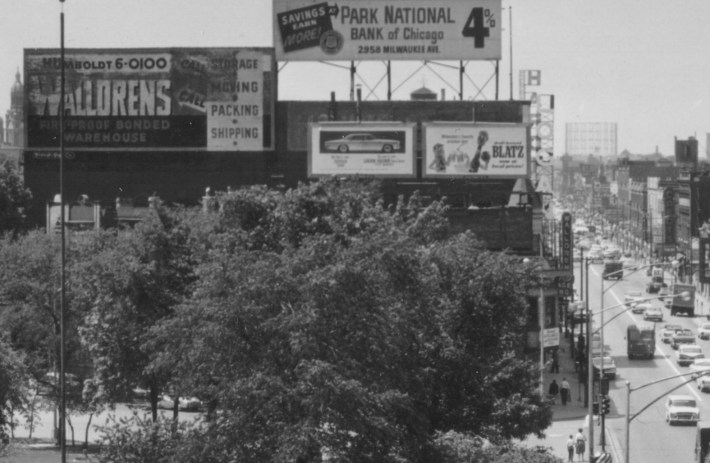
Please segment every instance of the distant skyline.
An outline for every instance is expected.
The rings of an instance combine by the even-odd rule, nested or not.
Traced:
[[[499,99],[517,98],[519,70],[541,70],[541,86],[527,89],[555,95],[555,156],[563,155],[565,147],[564,132],[566,122],[612,122],[618,124],[618,152],[651,153],[657,149],[666,156],[673,154],[674,139],[698,138],[700,158],[705,156],[706,133],[710,131],[710,61],[704,58],[704,45],[710,43],[710,30],[705,23],[710,14],[710,2],[703,0],[672,2],[660,0],[598,0],[592,3],[563,0],[503,0],[499,19],[503,25],[502,58],[499,71]],[[66,28],[65,43],[68,48],[245,47],[272,47],[272,0],[203,0],[199,2],[179,2],[164,0],[68,0],[63,4]],[[23,48],[59,48],[59,0],[4,1],[0,46],[0,117],[10,109],[10,91],[18,69],[23,72]],[[350,81],[347,62],[322,63],[284,62],[279,64],[279,100],[328,100],[332,90],[340,101],[349,99]],[[393,100],[409,99],[409,92],[424,86],[449,99],[456,97],[458,83],[457,62],[429,63],[392,61]],[[359,79],[365,99],[386,100],[383,62],[359,63]],[[469,62],[466,67],[468,75],[463,87],[466,98],[477,92],[469,77],[480,87],[492,74],[491,62]],[[489,83],[484,89],[485,99],[494,99],[494,86]],[[512,12],[512,73],[510,65],[510,21]]]

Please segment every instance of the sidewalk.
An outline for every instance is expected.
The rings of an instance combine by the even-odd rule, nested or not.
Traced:
[[[545,392],[554,378],[559,385],[564,377],[571,385],[571,399],[566,405],[562,405],[559,396],[553,406],[553,417],[551,426],[545,430],[545,437],[541,439],[531,435],[520,444],[530,447],[543,447],[551,449],[551,453],[561,458],[566,462],[568,455],[566,443],[570,435],[575,435],[581,427],[585,436],[589,437],[588,428],[587,409],[584,405],[584,387],[578,380],[579,376],[575,370],[568,339],[562,336],[560,340],[559,361],[559,373],[550,373],[549,365],[544,372],[544,388]],[[606,452],[612,454],[614,461],[621,461],[621,449],[612,434],[606,430]],[[602,452],[599,445],[600,427],[597,419],[594,419],[594,446],[595,454]],[[589,461],[589,448],[587,448],[584,461]],[[575,454],[574,461],[579,461]]]

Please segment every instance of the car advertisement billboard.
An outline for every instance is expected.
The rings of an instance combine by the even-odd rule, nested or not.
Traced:
[[[524,124],[515,124],[493,123],[495,124],[443,122],[441,123],[423,123],[423,176],[428,177],[525,177],[529,175],[529,126]]]
[[[394,123],[313,123],[309,125],[308,176],[356,175],[367,176],[408,177],[416,176],[415,155],[413,147],[414,124]]]
[[[450,0],[443,3],[426,0],[348,0],[333,2],[318,0],[274,0],[274,45],[278,61],[365,60],[501,60],[501,0]]]
[[[169,49],[65,49],[65,97],[64,146],[74,150],[143,150],[170,149],[216,151],[259,151],[272,149],[275,77],[274,53],[271,48],[177,48]],[[26,139],[28,148],[56,150],[59,145],[59,111],[61,96],[61,55],[58,49],[26,49],[24,62],[25,76]]]

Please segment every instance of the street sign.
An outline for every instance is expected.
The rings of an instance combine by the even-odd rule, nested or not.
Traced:
[[[560,345],[559,329],[557,327],[553,328],[547,328],[542,330],[543,343],[543,347],[555,347]]]

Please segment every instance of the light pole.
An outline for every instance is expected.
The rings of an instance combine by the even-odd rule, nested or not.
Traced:
[[[64,128],[65,106],[65,55],[64,32],[64,12],[63,8],[64,0],[60,0],[61,9],[60,14],[60,91],[59,114],[59,138],[60,152],[59,169],[60,191],[60,224],[61,230],[60,283],[61,287],[60,306],[60,376],[59,438],[61,459],[61,463],[66,463],[66,400],[65,375],[66,371],[65,344],[65,312],[66,296],[65,285],[66,249],[65,212],[64,175]]]

